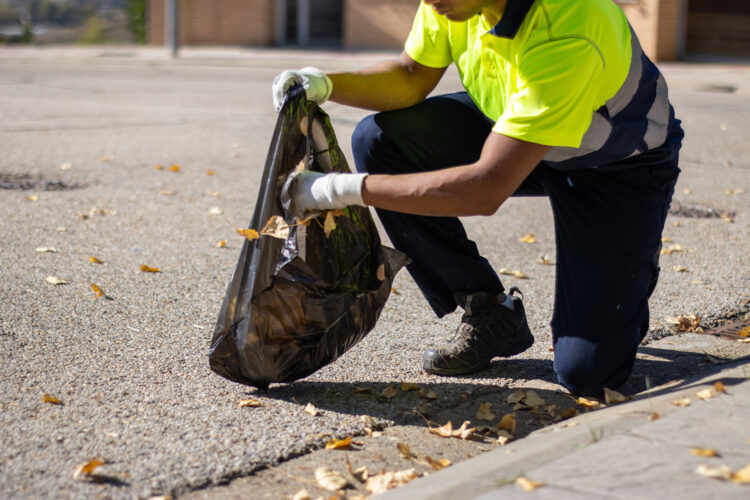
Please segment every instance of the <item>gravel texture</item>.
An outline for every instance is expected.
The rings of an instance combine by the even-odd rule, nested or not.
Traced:
[[[272,77],[283,68],[316,64],[325,69],[357,68],[378,61],[382,55],[282,51],[186,52],[181,60],[171,61],[155,50],[0,49],[0,174],[29,174],[53,183],[78,184],[76,190],[0,190],[3,229],[0,244],[1,299],[0,304],[0,496],[14,498],[79,497],[145,498],[159,494],[178,494],[235,477],[320,446],[329,434],[341,436],[364,429],[359,414],[368,414],[387,423],[413,423],[414,397],[387,401],[354,398],[354,386],[375,384],[378,389],[406,380],[438,392],[432,411],[448,410],[462,392],[490,394],[520,386],[554,390],[548,322],[552,310],[554,267],[536,263],[545,253],[554,261],[553,219],[545,199],[513,199],[494,216],[465,219],[468,231],[494,266],[523,270],[531,279],[506,278],[506,284],[521,286],[536,344],[528,351],[477,376],[450,380],[421,373],[420,352],[450,336],[458,315],[436,320],[405,271],[393,283],[396,290],[374,331],[342,358],[299,383],[273,386],[266,394],[229,382],[209,372],[206,355],[215,319],[242,242],[233,229],[248,224],[275,117],[269,96]],[[669,216],[664,234],[687,251],[662,256],[662,278],[651,301],[653,337],[671,332],[667,317],[698,313],[707,325],[748,311],[750,298],[750,147],[744,136],[750,125],[750,69],[746,66],[677,64],[664,66],[673,101],[687,133],[676,199],[682,204],[735,212],[734,221]],[[365,112],[326,104],[344,151],[349,154],[348,136]],[[108,462],[97,471],[110,478],[99,485],[72,479],[74,467],[98,457]],[[239,408],[238,400],[260,396],[262,408]],[[308,401],[325,411],[315,419],[301,412]],[[459,87],[453,72],[438,89],[446,92]],[[520,243],[520,236],[534,232],[537,244]],[[42,402],[45,392],[62,401],[62,406]],[[90,284],[97,284],[111,300],[96,297]],[[58,286],[44,282],[49,275],[69,282]],[[159,273],[141,272],[143,264],[161,269]],[[37,247],[53,247],[57,253],[37,253]],[[209,215],[218,206],[223,215]]]

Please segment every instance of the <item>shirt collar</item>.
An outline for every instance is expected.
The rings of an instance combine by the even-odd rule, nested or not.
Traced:
[[[500,20],[489,32],[496,36],[510,39],[514,38],[535,0],[508,0],[507,4]]]

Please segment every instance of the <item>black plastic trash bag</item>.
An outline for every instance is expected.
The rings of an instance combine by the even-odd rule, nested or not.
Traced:
[[[390,293],[393,277],[409,260],[398,251],[381,245],[377,230],[367,207],[349,207],[334,219],[336,226],[326,237],[323,214],[304,226],[288,211],[289,200],[281,200],[282,189],[302,162],[305,168],[322,172],[350,172],[346,160],[338,146],[329,118],[315,103],[306,100],[304,93],[296,89],[290,95],[280,113],[269,151],[250,228],[260,231],[273,216],[282,216],[290,227],[286,240],[264,234],[252,241],[245,240],[238,262],[222,304],[211,343],[209,357],[211,370],[230,380],[264,389],[272,382],[290,382],[308,375],[336,359],[364,337],[374,326]]]

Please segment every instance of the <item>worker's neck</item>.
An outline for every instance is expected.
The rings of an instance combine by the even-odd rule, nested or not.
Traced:
[[[490,0],[482,9],[482,14],[485,18],[489,25],[493,26],[497,24],[501,18],[507,4],[507,0]]]

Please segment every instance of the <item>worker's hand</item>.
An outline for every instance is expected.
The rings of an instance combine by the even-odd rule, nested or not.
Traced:
[[[368,174],[334,173],[324,174],[305,170],[298,174],[291,182],[291,209],[294,214],[299,217],[307,211],[318,211],[343,208],[352,205],[358,205],[365,206],[361,193],[364,180]]]
[[[315,102],[318,104],[322,104],[327,101],[332,91],[332,81],[320,70],[313,67],[308,67],[298,70],[286,70],[275,77],[272,88],[273,103],[277,111],[280,111],[288,90],[295,85],[301,85],[305,90],[307,99]]]

